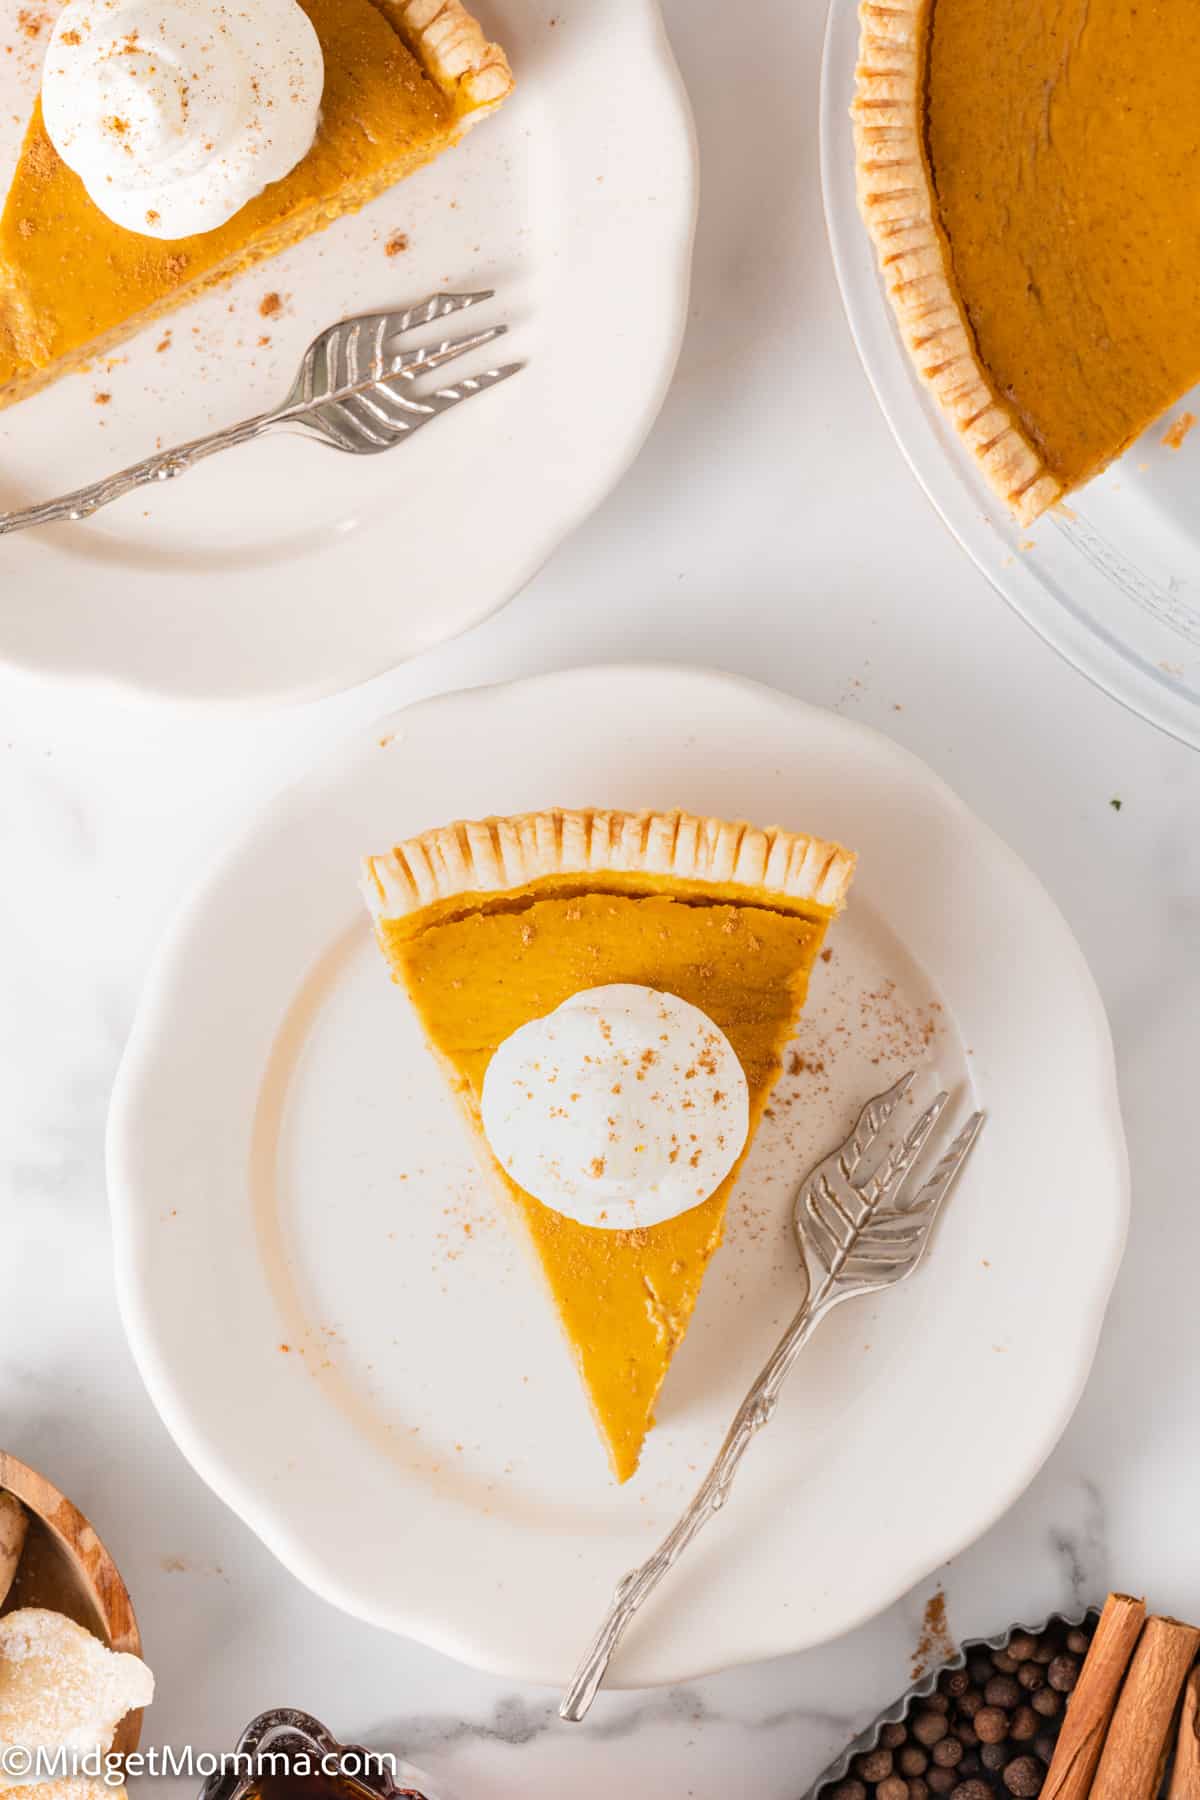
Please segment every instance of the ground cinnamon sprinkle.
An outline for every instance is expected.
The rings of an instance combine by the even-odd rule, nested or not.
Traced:
[[[278,316],[283,310],[283,298],[278,292],[271,292],[264,296],[260,303],[259,308],[260,315],[265,318],[272,318]]]
[[[22,8],[17,15],[17,22],[18,28],[27,38],[34,39],[38,38],[48,22],[48,15],[44,12],[36,12],[27,8]]]
[[[105,391],[101,391],[94,394],[94,403],[98,406],[104,406],[111,403],[112,397],[111,392]]]
[[[395,232],[388,239],[385,245],[385,253],[390,258],[401,254],[409,248],[409,239],[406,233],[400,232]]]
[[[940,1587],[930,1598],[925,1607],[921,1632],[912,1660],[911,1679],[915,1681],[921,1678],[929,1668],[937,1666],[946,1661],[953,1655],[956,1647],[947,1625],[945,1593]]]

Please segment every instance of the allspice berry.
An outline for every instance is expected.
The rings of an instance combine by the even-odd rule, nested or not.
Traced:
[[[854,1766],[857,1774],[867,1781],[879,1782],[890,1776],[893,1770],[893,1754],[889,1749],[879,1748],[873,1751],[862,1754],[856,1759]]]
[[[976,1715],[972,1723],[975,1731],[983,1744],[997,1743],[1008,1736],[1008,1719],[1006,1714],[997,1707],[984,1707]]]
[[[1080,1669],[1079,1659],[1069,1654],[1062,1654],[1053,1659],[1047,1669],[1047,1679],[1051,1687],[1061,1693],[1067,1693],[1073,1690],[1078,1680]]]
[[[1041,1793],[1045,1772],[1041,1764],[1032,1756],[1022,1756],[1009,1763],[1004,1770],[1002,1778],[1008,1793],[1023,1800],[1029,1800]]]
[[[1012,1635],[1007,1646],[1008,1654],[1016,1663],[1023,1664],[1029,1661],[1037,1647],[1037,1639],[1029,1633],[1017,1632]]]
[[[929,1757],[924,1749],[919,1746],[909,1744],[900,1749],[897,1756],[897,1765],[900,1772],[907,1777],[924,1775],[929,1763]]]
[[[886,1748],[895,1749],[906,1742],[908,1734],[907,1728],[903,1723],[896,1721],[889,1721],[884,1723],[879,1732],[879,1743]]]
[[[984,1690],[984,1696],[987,1706],[1009,1709],[1018,1705],[1021,1699],[1021,1690],[1016,1680],[1007,1675],[997,1675],[988,1682]]]
[[[867,1800],[867,1789],[862,1781],[852,1779],[839,1783],[833,1790],[829,1800]]]
[[[940,1741],[932,1747],[932,1761],[938,1767],[954,1768],[963,1759],[964,1749],[960,1741],[951,1735]]]
[[[879,1785],[876,1791],[876,1800],[909,1800],[909,1785],[907,1781],[897,1776],[891,1776]]]
[[[912,1735],[918,1742],[927,1747],[934,1745],[946,1736],[949,1728],[945,1717],[934,1711],[924,1711],[916,1716],[912,1725]]]
[[[1061,1697],[1053,1688],[1046,1686],[1033,1693],[1030,1700],[1031,1707],[1041,1718],[1055,1718],[1061,1711],[1063,1702]]]
[[[951,1800],[994,1800],[993,1791],[987,1782],[978,1778],[973,1778],[957,1785],[951,1792]]]

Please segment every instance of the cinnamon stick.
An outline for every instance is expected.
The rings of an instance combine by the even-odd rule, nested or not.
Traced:
[[[1183,1686],[1200,1649],[1200,1630],[1169,1618],[1151,1617],[1143,1629],[1114,1714],[1091,1793],[1091,1800],[1153,1800],[1159,1794]]]
[[[1192,1671],[1184,1690],[1184,1698],[1177,1737],[1175,1760],[1168,1800],[1200,1800],[1200,1667]]]
[[[1114,1593],[1108,1597],[1068,1709],[1042,1792],[1041,1800],[1087,1800],[1117,1702],[1118,1693],[1146,1619],[1145,1601]]]

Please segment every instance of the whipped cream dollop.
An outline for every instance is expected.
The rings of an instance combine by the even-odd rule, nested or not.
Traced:
[[[295,0],[68,0],[53,31],[43,70],[42,101],[46,130],[63,161],[80,176],[92,200],[115,224],[149,237],[175,239],[212,230],[229,219],[270,184],[287,175],[310,149],[315,138],[324,83],[324,60],[315,29]]]
[[[582,990],[549,1014],[517,1029],[495,1051],[484,1078],[481,1107],[483,1128],[494,1155],[513,1180],[544,1204],[584,1225],[617,1231],[654,1225],[688,1211],[708,1198],[728,1175],[746,1143],[749,1121],[748,1085],[743,1068],[725,1034],[702,1010],[674,995],[631,983]]]

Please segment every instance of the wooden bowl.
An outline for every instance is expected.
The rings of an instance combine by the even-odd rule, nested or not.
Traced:
[[[108,1552],[83,1514],[42,1475],[7,1453],[0,1451],[0,1487],[19,1499],[30,1516],[28,1534],[12,1588],[0,1608],[0,1614],[27,1606],[44,1607],[67,1615],[115,1651],[141,1655],[143,1645],[128,1592]],[[114,1752],[126,1756],[137,1748],[144,1719],[141,1710],[127,1715],[118,1726],[113,1743]]]

